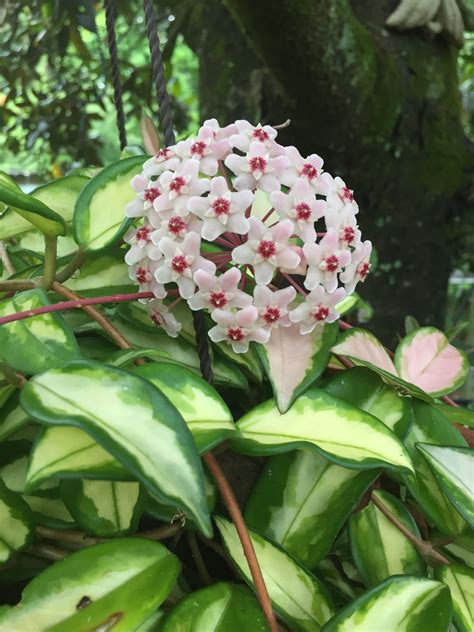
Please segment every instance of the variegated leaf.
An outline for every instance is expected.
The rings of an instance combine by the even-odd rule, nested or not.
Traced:
[[[446,584],[450,590],[453,603],[453,618],[458,632],[473,632],[474,628],[474,570],[461,564],[451,563],[449,566],[445,565],[437,567],[434,572],[436,579]]]
[[[290,625],[292,630],[306,632],[317,632],[334,613],[334,609],[329,594],[318,580],[289,556],[258,534],[251,530],[250,535],[272,603],[283,619]],[[222,518],[218,517],[216,523],[224,542],[225,547],[236,566],[247,582],[253,584],[247,561],[235,528],[233,524]]]
[[[6,439],[26,425],[30,422],[30,418],[20,405],[19,402],[19,393],[17,392],[9,398],[6,404],[2,405],[0,400],[0,442]]]
[[[464,563],[471,568],[474,569],[474,530],[470,530],[466,531],[452,541],[448,542],[444,547],[452,557],[459,561]]]
[[[34,524],[33,515],[30,509],[18,493],[11,491],[0,479],[0,565],[4,563],[13,555],[17,552],[29,547],[32,542],[34,535]]]

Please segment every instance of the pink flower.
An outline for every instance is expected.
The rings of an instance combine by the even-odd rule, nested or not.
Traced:
[[[259,315],[256,306],[249,306],[234,313],[227,311],[218,309],[213,311],[211,315],[213,319],[217,324],[209,330],[209,336],[213,342],[218,342],[225,341],[232,346],[233,350],[238,353],[242,353],[247,352],[251,341],[262,343],[267,343],[271,332],[259,326],[258,321]]]
[[[199,160],[190,159],[182,163],[175,172],[170,171],[166,171],[159,177],[159,182],[164,192],[160,197],[155,200],[154,205],[155,210],[159,213],[166,210],[173,209],[176,214],[184,216],[188,214],[187,205],[188,201],[191,196],[199,196],[209,190],[209,182],[207,179],[198,177],[199,171]]]
[[[270,202],[281,217],[288,218],[293,222],[295,226],[294,233],[300,237],[304,241],[314,241],[316,238],[316,232],[313,224],[324,215],[326,207],[325,201],[316,199],[314,192],[307,180],[301,178],[297,178],[291,189],[287,194],[280,191],[274,191],[270,196]]]
[[[202,223],[200,219],[190,214],[184,216],[176,215],[170,210],[161,213],[152,219],[150,223],[158,229],[151,233],[151,239],[154,244],[158,245],[161,238],[166,236],[172,239],[183,239],[188,232],[196,232],[200,235]]]
[[[133,227],[128,230],[124,237],[124,241],[132,246],[125,255],[125,261],[128,265],[132,265],[146,258],[156,261],[162,257],[162,253],[151,240],[153,229],[146,221],[137,228]]]
[[[269,125],[262,126],[260,123],[256,126],[251,125],[248,121],[243,120],[239,120],[234,124],[238,132],[230,136],[229,141],[230,146],[236,148],[244,153],[248,152],[252,142],[258,142],[264,145],[270,154],[275,155],[279,155],[283,153],[283,148],[275,142],[277,131]]]
[[[317,285],[306,297],[306,299],[301,303],[290,313],[289,317],[291,322],[300,324],[300,333],[303,335],[311,333],[317,326],[322,326],[325,322],[330,323],[335,321],[339,316],[335,306],[342,301],[346,294],[344,288],[339,288],[332,293],[328,293],[322,285]]]
[[[256,285],[254,292],[254,304],[257,308],[259,313],[261,326],[265,328],[273,328],[279,326],[288,327],[291,323],[289,317],[289,303],[296,297],[296,291],[293,287],[289,287],[273,292],[268,287],[261,285]]]
[[[263,143],[257,142],[252,142],[246,156],[240,156],[236,154],[230,154],[225,161],[226,166],[234,172],[237,177],[234,182],[234,187],[238,190],[258,188],[268,193],[275,191],[280,189],[280,185],[279,178],[285,168],[289,166],[289,159],[285,156],[280,156],[273,158],[269,156],[269,152]]]
[[[313,243],[308,243],[303,246],[303,250],[308,264],[308,270],[304,285],[309,290],[315,289],[318,284],[324,285],[328,292],[333,292],[336,288],[338,284],[337,274],[346,266],[351,262],[351,255],[349,250],[340,250],[338,235],[334,229],[329,229],[319,244]]]
[[[252,300],[250,296],[238,288],[241,277],[241,272],[236,268],[231,268],[217,278],[215,274],[210,274],[202,270],[198,270],[194,275],[194,280],[199,289],[188,302],[189,306],[193,310],[207,309],[211,312],[216,309],[227,310],[234,308],[244,308],[251,304]]]
[[[281,177],[281,182],[286,186],[292,186],[297,178],[303,178],[309,183],[314,192],[325,195],[329,191],[328,180],[322,177],[323,171],[322,167],[324,163],[323,159],[316,154],[312,154],[306,158],[303,158],[298,150],[294,146],[285,147],[285,155],[289,158],[290,166],[284,172]]]
[[[187,207],[190,211],[203,219],[201,236],[208,241],[213,241],[224,232],[231,232],[239,234],[246,234],[249,229],[249,223],[245,215],[247,208],[251,206],[254,197],[252,192],[248,190],[231,193],[224,177],[219,176],[212,179],[210,185],[210,194],[206,197],[190,197]]]
[[[126,216],[131,218],[142,217],[152,208],[155,200],[162,194],[162,190],[158,183],[150,180],[142,175],[137,175],[132,178],[131,185],[137,194],[135,199],[124,207]]]
[[[200,237],[197,233],[191,232],[186,235],[183,242],[179,243],[167,237],[163,237],[158,244],[165,257],[159,262],[159,266],[156,270],[155,277],[159,284],[165,284],[174,281],[178,286],[180,295],[185,299],[189,299],[193,296],[195,288],[195,283],[193,279],[194,273],[200,269],[211,273],[215,273],[215,265],[209,261],[200,256],[200,245],[201,241]]]
[[[344,181],[339,177],[335,177],[333,180],[332,185],[329,192],[328,191],[327,200],[328,208],[336,210],[340,210],[347,206],[351,207],[354,214],[357,214],[359,209],[353,195],[353,191],[347,187]]]
[[[159,150],[157,154],[146,161],[143,166],[143,175],[148,178],[154,176],[158,176],[167,170],[174,171],[178,166],[180,162],[180,158],[175,154],[175,147],[168,147]]]
[[[158,282],[155,277],[155,273],[160,264],[158,261],[154,261],[145,259],[129,267],[129,277],[140,286],[140,291],[147,292],[151,292],[158,298],[163,298],[168,294],[163,284]]]
[[[266,285],[270,282],[277,267],[292,269],[296,268],[301,260],[288,244],[288,240],[292,236],[294,227],[290,220],[284,220],[270,228],[264,225],[262,221],[255,217],[251,217],[248,241],[242,245],[235,248],[232,252],[233,262],[240,264],[247,264],[253,266],[256,283]]]
[[[215,140],[219,141],[223,139],[228,139],[231,135],[236,133],[237,129],[235,123],[227,125],[227,126],[221,128],[216,118],[206,120],[203,124],[203,127],[211,129],[213,131]]]
[[[154,324],[160,327],[171,337],[176,338],[179,332],[182,328],[182,325],[169,310],[167,306],[161,300],[153,299],[146,303],[146,307],[150,314],[151,319]]]
[[[364,282],[371,266],[370,262],[370,258],[372,250],[372,243],[368,240],[356,246],[356,248],[352,254],[351,262],[340,276],[340,280],[344,283],[348,294],[351,294],[354,290],[358,282]]]
[[[338,210],[333,208],[327,209],[325,216],[326,229],[332,229],[337,233],[341,248],[356,247],[360,242],[361,233],[358,229],[356,218],[352,205],[347,205]]]
[[[176,152],[181,158],[186,159],[191,158],[196,160],[200,163],[199,171],[205,175],[212,176],[216,174],[218,170],[218,161],[223,159],[231,152],[228,139],[216,140],[215,136],[215,132],[210,126],[202,126],[199,131],[197,138],[190,139],[179,142],[176,147]]]

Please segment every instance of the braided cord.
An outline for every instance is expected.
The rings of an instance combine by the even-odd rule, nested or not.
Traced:
[[[119,71],[119,64],[116,39],[115,30],[116,15],[115,11],[114,0],[105,0],[106,23],[108,46],[111,65],[111,73],[113,89],[113,96],[116,112],[116,118],[119,135],[120,147],[122,151],[127,144],[125,125],[125,118],[123,106],[123,94]]]

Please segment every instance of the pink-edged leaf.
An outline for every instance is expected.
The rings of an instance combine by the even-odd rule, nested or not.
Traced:
[[[371,333],[365,330],[357,328],[353,328],[346,331],[340,339],[338,344],[332,348],[332,352],[338,355],[347,356],[356,364],[362,361],[361,363],[375,366],[393,375],[397,375],[396,369],[389,355],[380,341]]]
[[[451,392],[460,386],[466,378],[469,366],[466,354],[449,343],[444,333],[432,327],[421,327],[404,338],[397,347],[395,355],[395,365],[401,378],[417,386],[433,396],[439,396]]]
[[[323,328],[318,327],[309,335],[300,335],[298,324],[289,327],[274,329],[267,345],[258,345],[259,354],[272,386],[277,405],[281,413],[287,411],[295,399],[319,377],[326,367],[330,358],[330,350],[336,339],[338,331],[337,322],[323,326]]]
[[[160,143],[158,134],[154,125],[151,118],[143,112],[140,122],[140,129],[145,149],[146,149],[148,153],[152,155],[156,155],[160,148]]]

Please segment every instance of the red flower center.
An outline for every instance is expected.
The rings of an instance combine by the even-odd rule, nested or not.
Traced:
[[[360,263],[357,269],[357,273],[362,281],[365,280],[366,277],[369,272],[370,268],[370,263],[366,262]]]
[[[171,267],[176,273],[181,274],[189,267],[185,257],[184,255],[176,255],[172,258],[171,263]]]
[[[327,318],[329,314],[329,310],[328,308],[321,305],[314,310],[313,311],[313,315],[316,321],[323,321]]]
[[[297,204],[294,210],[295,210],[296,214],[296,219],[300,221],[308,221],[311,217],[312,216],[310,205],[304,202],[302,202]]]
[[[181,190],[186,184],[184,177],[180,176],[176,176],[176,177],[172,179],[169,185],[169,187],[170,191],[174,191],[178,194],[180,194]]]
[[[301,175],[311,181],[312,180],[317,177],[318,173],[317,169],[310,163],[305,163],[302,168],[301,172],[300,176]]]
[[[339,260],[337,256],[335,255],[331,255],[327,257],[324,260],[326,266],[326,270],[330,272],[336,272],[339,266]]]
[[[138,242],[139,241],[148,242],[151,231],[151,228],[148,226],[143,226],[139,228],[138,228],[135,235]]]
[[[216,216],[228,215],[230,210],[230,201],[224,198],[219,197],[211,205],[212,208]]]
[[[353,202],[354,198],[353,193],[348,187],[343,187],[341,193],[340,191],[339,195],[342,201],[347,202]]]
[[[162,194],[157,186],[149,186],[144,192],[144,200],[153,203],[154,200]]]
[[[267,307],[265,312],[263,316],[263,318],[267,324],[272,324],[276,322],[280,319],[281,314],[279,309],[275,307]]]
[[[206,143],[202,141],[196,141],[191,144],[190,150],[191,154],[191,155],[195,156],[196,155],[202,157],[207,147]]]
[[[355,238],[355,230],[353,227],[347,226],[342,229],[342,240],[346,242],[346,243],[350,245],[354,240]]]
[[[163,320],[160,315],[159,312],[153,311],[151,315],[151,319],[154,324],[158,326],[160,326],[163,324]]]
[[[182,218],[178,216],[174,216],[169,219],[168,224],[168,229],[171,233],[175,235],[179,235],[182,231],[186,229],[186,222]]]
[[[276,251],[276,245],[274,241],[266,240],[260,240],[258,247],[258,252],[265,260],[275,255]]]
[[[243,340],[245,336],[241,328],[239,327],[232,327],[227,329],[227,336],[230,340],[239,342]]]
[[[168,148],[162,148],[164,149],[160,149],[158,153],[155,156],[156,159],[161,160],[165,160],[169,157],[170,151]]]
[[[260,128],[253,129],[252,136],[261,142],[264,142],[269,139],[269,135],[268,134],[264,129]]]
[[[228,303],[228,301],[226,295],[223,291],[216,291],[211,294],[211,295],[209,299],[209,302],[212,307],[221,309],[225,307]]]
[[[136,272],[136,276],[137,280],[140,284],[143,284],[149,281],[151,277],[149,272],[146,268],[142,267],[139,267]]]
[[[259,172],[264,173],[267,165],[267,161],[261,156],[257,156],[252,158],[249,160],[249,165],[252,172]]]

